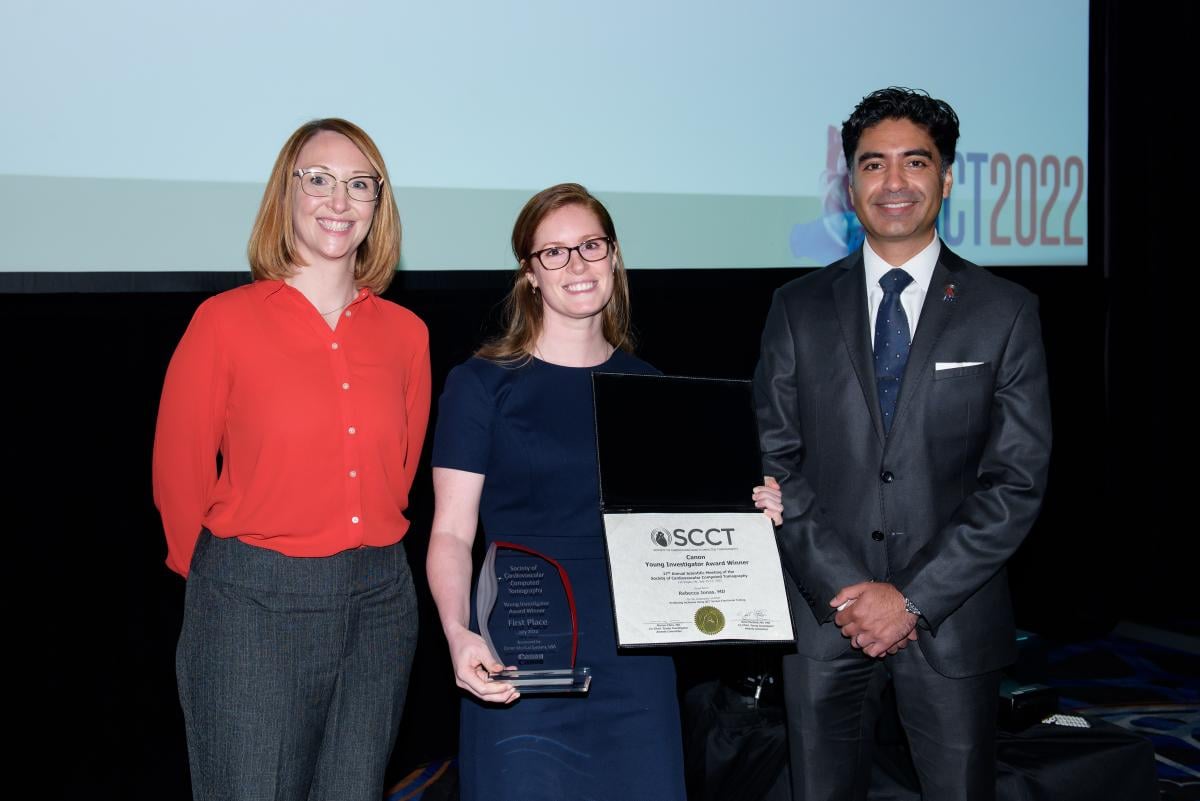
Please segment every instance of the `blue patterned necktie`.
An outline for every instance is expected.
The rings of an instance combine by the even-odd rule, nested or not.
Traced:
[[[889,433],[894,417],[898,395],[908,359],[911,341],[908,320],[900,301],[901,292],[914,278],[901,268],[892,268],[878,282],[885,292],[877,312],[874,342],[874,359],[877,388],[884,429]]]

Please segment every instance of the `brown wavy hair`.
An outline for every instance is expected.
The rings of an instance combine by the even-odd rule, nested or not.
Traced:
[[[270,174],[248,244],[248,256],[252,275],[256,280],[268,279],[279,280],[292,275],[295,266],[306,266],[297,251],[291,213],[293,194],[300,190],[292,179],[298,156],[303,146],[319,132],[328,131],[343,135],[357,147],[383,181],[369,233],[357,249],[354,271],[355,282],[380,294],[389,286],[399,262],[401,239],[401,223],[390,181],[382,155],[372,139],[355,124],[339,118],[324,118],[307,122],[292,134],[281,149]]]
[[[613,292],[610,300],[601,313],[603,337],[614,347],[630,352],[634,350],[634,341],[630,326],[630,301],[627,277],[613,221],[605,206],[583,186],[576,183],[561,183],[543,190],[532,197],[518,215],[512,233],[512,247],[517,263],[512,286],[503,304],[504,333],[485,343],[476,353],[478,357],[501,362],[524,362],[530,358],[543,327],[543,304],[527,276],[534,269],[529,260],[533,248],[536,229],[549,214],[563,207],[577,205],[592,211],[600,222],[606,236],[611,239],[613,248]]]

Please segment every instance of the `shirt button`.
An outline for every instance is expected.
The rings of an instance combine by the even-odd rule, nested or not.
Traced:
[[[348,434],[352,435],[356,434],[356,427],[352,426],[351,426],[347,428]]]
[[[350,317],[352,316],[352,312],[349,310],[348,309],[345,313],[345,317]]]
[[[356,470],[350,470],[348,474],[350,478],[356,478],[358,474]]]
[[[885,471],[880,474],[880,480],[884,483],[892,483],[894,480],[894,474],[890,471]]]
[[[360,522],[360,518],[357,516],[352,516],[351,519],[352,524],[357,524]]]
[[[871,533],[872,539],[877,542],[882,541],[886,538],[883,532],[876,530]]]
[[[330,347],[334,350],[336,350],[339,348],[339,344],[337,342],[333,342]]]
[[[350,388],[350,384],[347,382],[343,382],[345,383],[342,383],[341,387],[343,390],[347,390]]]

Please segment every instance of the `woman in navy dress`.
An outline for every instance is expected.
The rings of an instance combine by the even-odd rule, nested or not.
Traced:
[[[512,247],[519,266],[506,302],[506,332],[450,373],[441,399],[433,455],[436,509],[428,555],[428,576],[451,653],[458,686],[467,691],[461,709],[459,765],[463,800],[559,801],[563,799],[684,799],[683,764],[674,669],[670,656],[617,654],[603,543],[590,378],[593,372],[657,373],[632,353],[627,280],[612,219],[601,203],[579,184],[560,184],[538,193],[523,208],[513,228]],[[591,667],[595,678],[587,695],[521,697],[512,685],[487,678],[504,667],[476,632],[471,607],[472,547],[480,517],[488,545],[499,540],[528,547],[562,564],[575,593],[579,635],[578,664]],[[757,504],[773,516],[781,510],[778,490],[761,486],[754,491]]]

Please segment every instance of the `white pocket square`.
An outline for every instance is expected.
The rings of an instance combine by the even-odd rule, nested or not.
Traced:
[[[983,364],[983,362],[973,361],[969,362],[935,362],[935,370],[938,371],[977,366]]]

